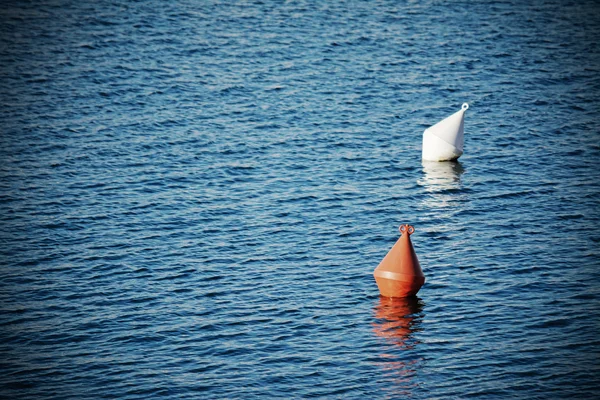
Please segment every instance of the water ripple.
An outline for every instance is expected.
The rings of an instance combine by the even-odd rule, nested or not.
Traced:
[[[0,311],[0,397],[5,398],[321,398],[594,398],[598,392],[599,263],[600,149],[597,130],[600,57],[596,44],[600,23],[595,2],[537,1],[527,4],[474,1],[467,3],[332,2],[328,3],[259,1],[249,4],[192,1],[124,3],[33,0],[29,2],[9,1],[0,11],[0,115]],[[380,299],[371,273],[397,238],[397,225],[408,222],[417,226],[413,242],[428,281],[417,298],[398,300]],[[467,102],[465,154],[455,163],[421,163],[420,151],[422,131]]]

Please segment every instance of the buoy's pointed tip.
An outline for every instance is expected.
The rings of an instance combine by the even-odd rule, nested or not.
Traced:
[[[462,104],[462,109],[466,111],[469,107],[468,102],[467,104],[466,102]]]

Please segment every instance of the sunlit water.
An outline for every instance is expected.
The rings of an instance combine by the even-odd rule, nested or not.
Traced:
[[[0,223],[0,397],[13,399],[288,398],[596,398],[600,392],[599,222],[600,190],[600,13],[594,1],[468,2],[259,1],[248,3],[205,1],[34,1],[7,1],[0,9]],[[415,299],[381,300],[372,273],[398,237],[401,222],[416,226],[412,241],[428,281]],[[465,116],[465,153],[458,163],[421,163],[422,130],[457,111],[464,101],[471,105]]]

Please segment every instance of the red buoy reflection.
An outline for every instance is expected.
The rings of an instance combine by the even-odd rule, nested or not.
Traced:
[[[418,386],[416,378],[422,358],[416,350],[419,343],[414,334],[422,329],[420,327],[422,318],[423,302],[416,296],[401,298],[393,298],[380,296],[378,304],[374,308],[375,320],[372,325],[374,333],[379,337],[384,338],[387,345],[383,347],[383,351],[380,355],[380,364],[385,374],[395,384],[385,390],[392,392],[396,396],[410,396],[413,389]]]
[[[403,349],[413,348],[416,344],[416,340],[412,340],[412,334],[415,330],[419,329],[420,319],[423,306],[421,300],[415,296],[403,298],[393,298],[380,296],[379,303],[375,308],[375,317],[377,321],[373,323],[373,329],[377,336],[386,338]]]

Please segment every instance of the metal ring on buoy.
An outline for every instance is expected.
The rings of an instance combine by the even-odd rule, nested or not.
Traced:
[[[406,224],[404,224],[399,227],[399,231],[403,234],[407,231],[409,235],[413,234],[415,230],[413,226]]]
[[[469,107],[468,103],[463,103],[462,105],[462,109],[466,111]]]

